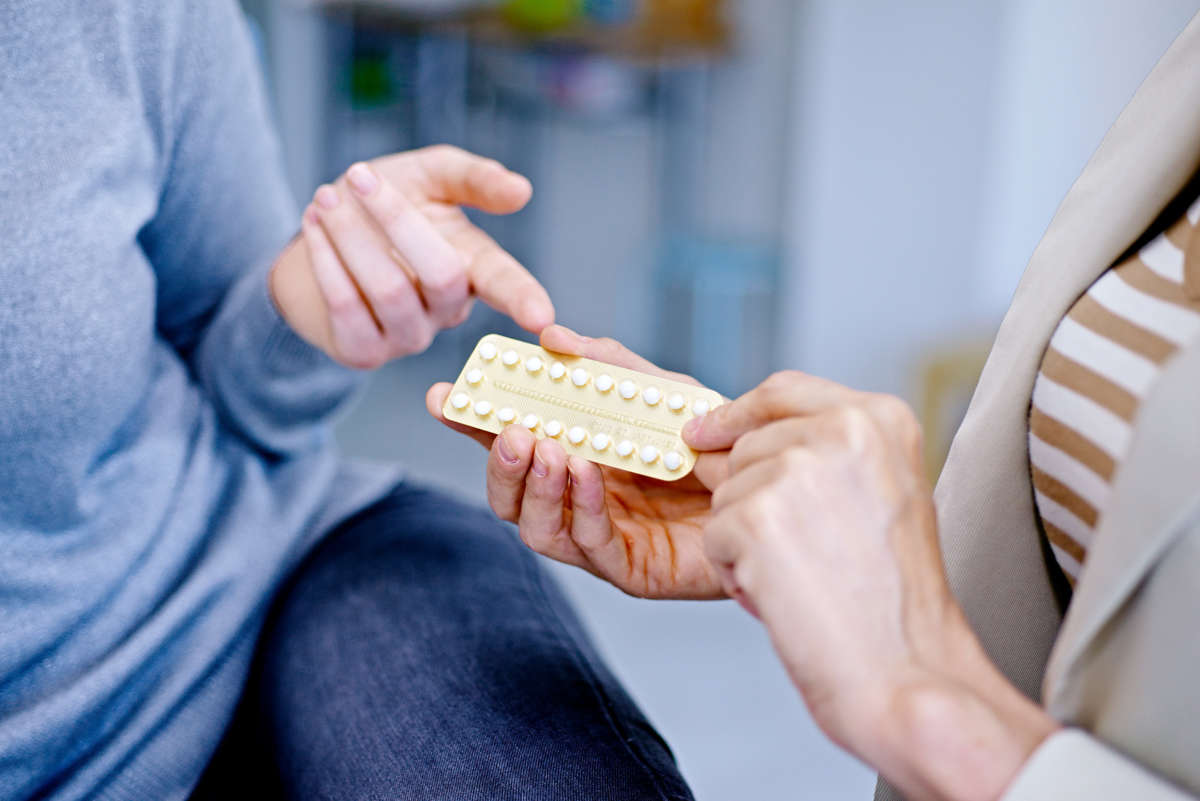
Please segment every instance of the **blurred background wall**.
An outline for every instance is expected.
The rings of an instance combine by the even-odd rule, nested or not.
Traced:
[[[693,373],[728,395],[744,391],[774,369],[794,366],[860,387],[902,394],[929,419],[932,472],[968,396],[982,357],[1028,257],[1058,202],[1134,89],[1198,7],[1196,0],[519,0],[505,3],[423,0],[302,4],[281,0],[243,0],[258,29],[293,188],[301,201],[356,159],[445,140],[500,159],[533,179],[536,198],[522,214],[484,224],[548,286],[562,321],[588,334],[614,336],[664,365]],[[558,570],[602,648],[670,742],[700,799],[864,799],[873,781],[867,770],[819,737],[756,625],[731,604],[638,603],[574,571]],[[412,476],[481,499],[483,453],[427,420],[421,399],[429,382],[451,378],[477,336],[512,325],[481,308],[460,331],[444,333],[426,355],[386,367],[339,430],[346,449],[357,456],[405,461]]]

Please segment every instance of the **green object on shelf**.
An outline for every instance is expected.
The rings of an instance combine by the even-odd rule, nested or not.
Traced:
[[[583,11],[583,0],[507,0],[504,5],[504,16],[514,26],[524,29],[536,31],[548,31],[565,27],[580,17]]]
[[[356,53],[349,67],[349,92],[351,103],[356,108],[373,108],[386,105],[393,99],[395,93],[386,55],[378,53]]]

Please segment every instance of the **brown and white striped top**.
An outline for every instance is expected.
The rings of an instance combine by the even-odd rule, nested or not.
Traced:
[[[1029,449],[1037,509],[1056,559],[1072,585],[1078,579],[1099,520],[1110,502],[1112,480],[1133,436],[1138,408],[1172,354],[1200,339],[1200,234],[1193,236],[1200,220],[1200,203],[1198,199],[1177,222],[1131,257],[1106,271],[1074,305],[1053,334],[1034,387],[1030,420]]]

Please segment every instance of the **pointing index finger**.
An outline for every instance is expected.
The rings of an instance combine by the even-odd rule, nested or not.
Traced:
[[[509,316],[523,328],[533,333],[538,333],[554,321],[555,311],[546,290],[526,269],[484,232],[464,221],[465,227],[451,238],[461,252],[469,254],[467,273],[472,287],[477,296],[491,307]]]

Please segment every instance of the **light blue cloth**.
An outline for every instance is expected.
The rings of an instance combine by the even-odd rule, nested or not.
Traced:
[[[244,20],[231,0],[0,0],[0,549],[0,799],[183,799],[202,770],[232,712],[267,601],[281,580],[326,529],[384,494],[397,480],[392,471],[348,468],[334,452],[327,421],[361,381],[289,332],[265,291],[265,271],[299,225],[284,181]]]

